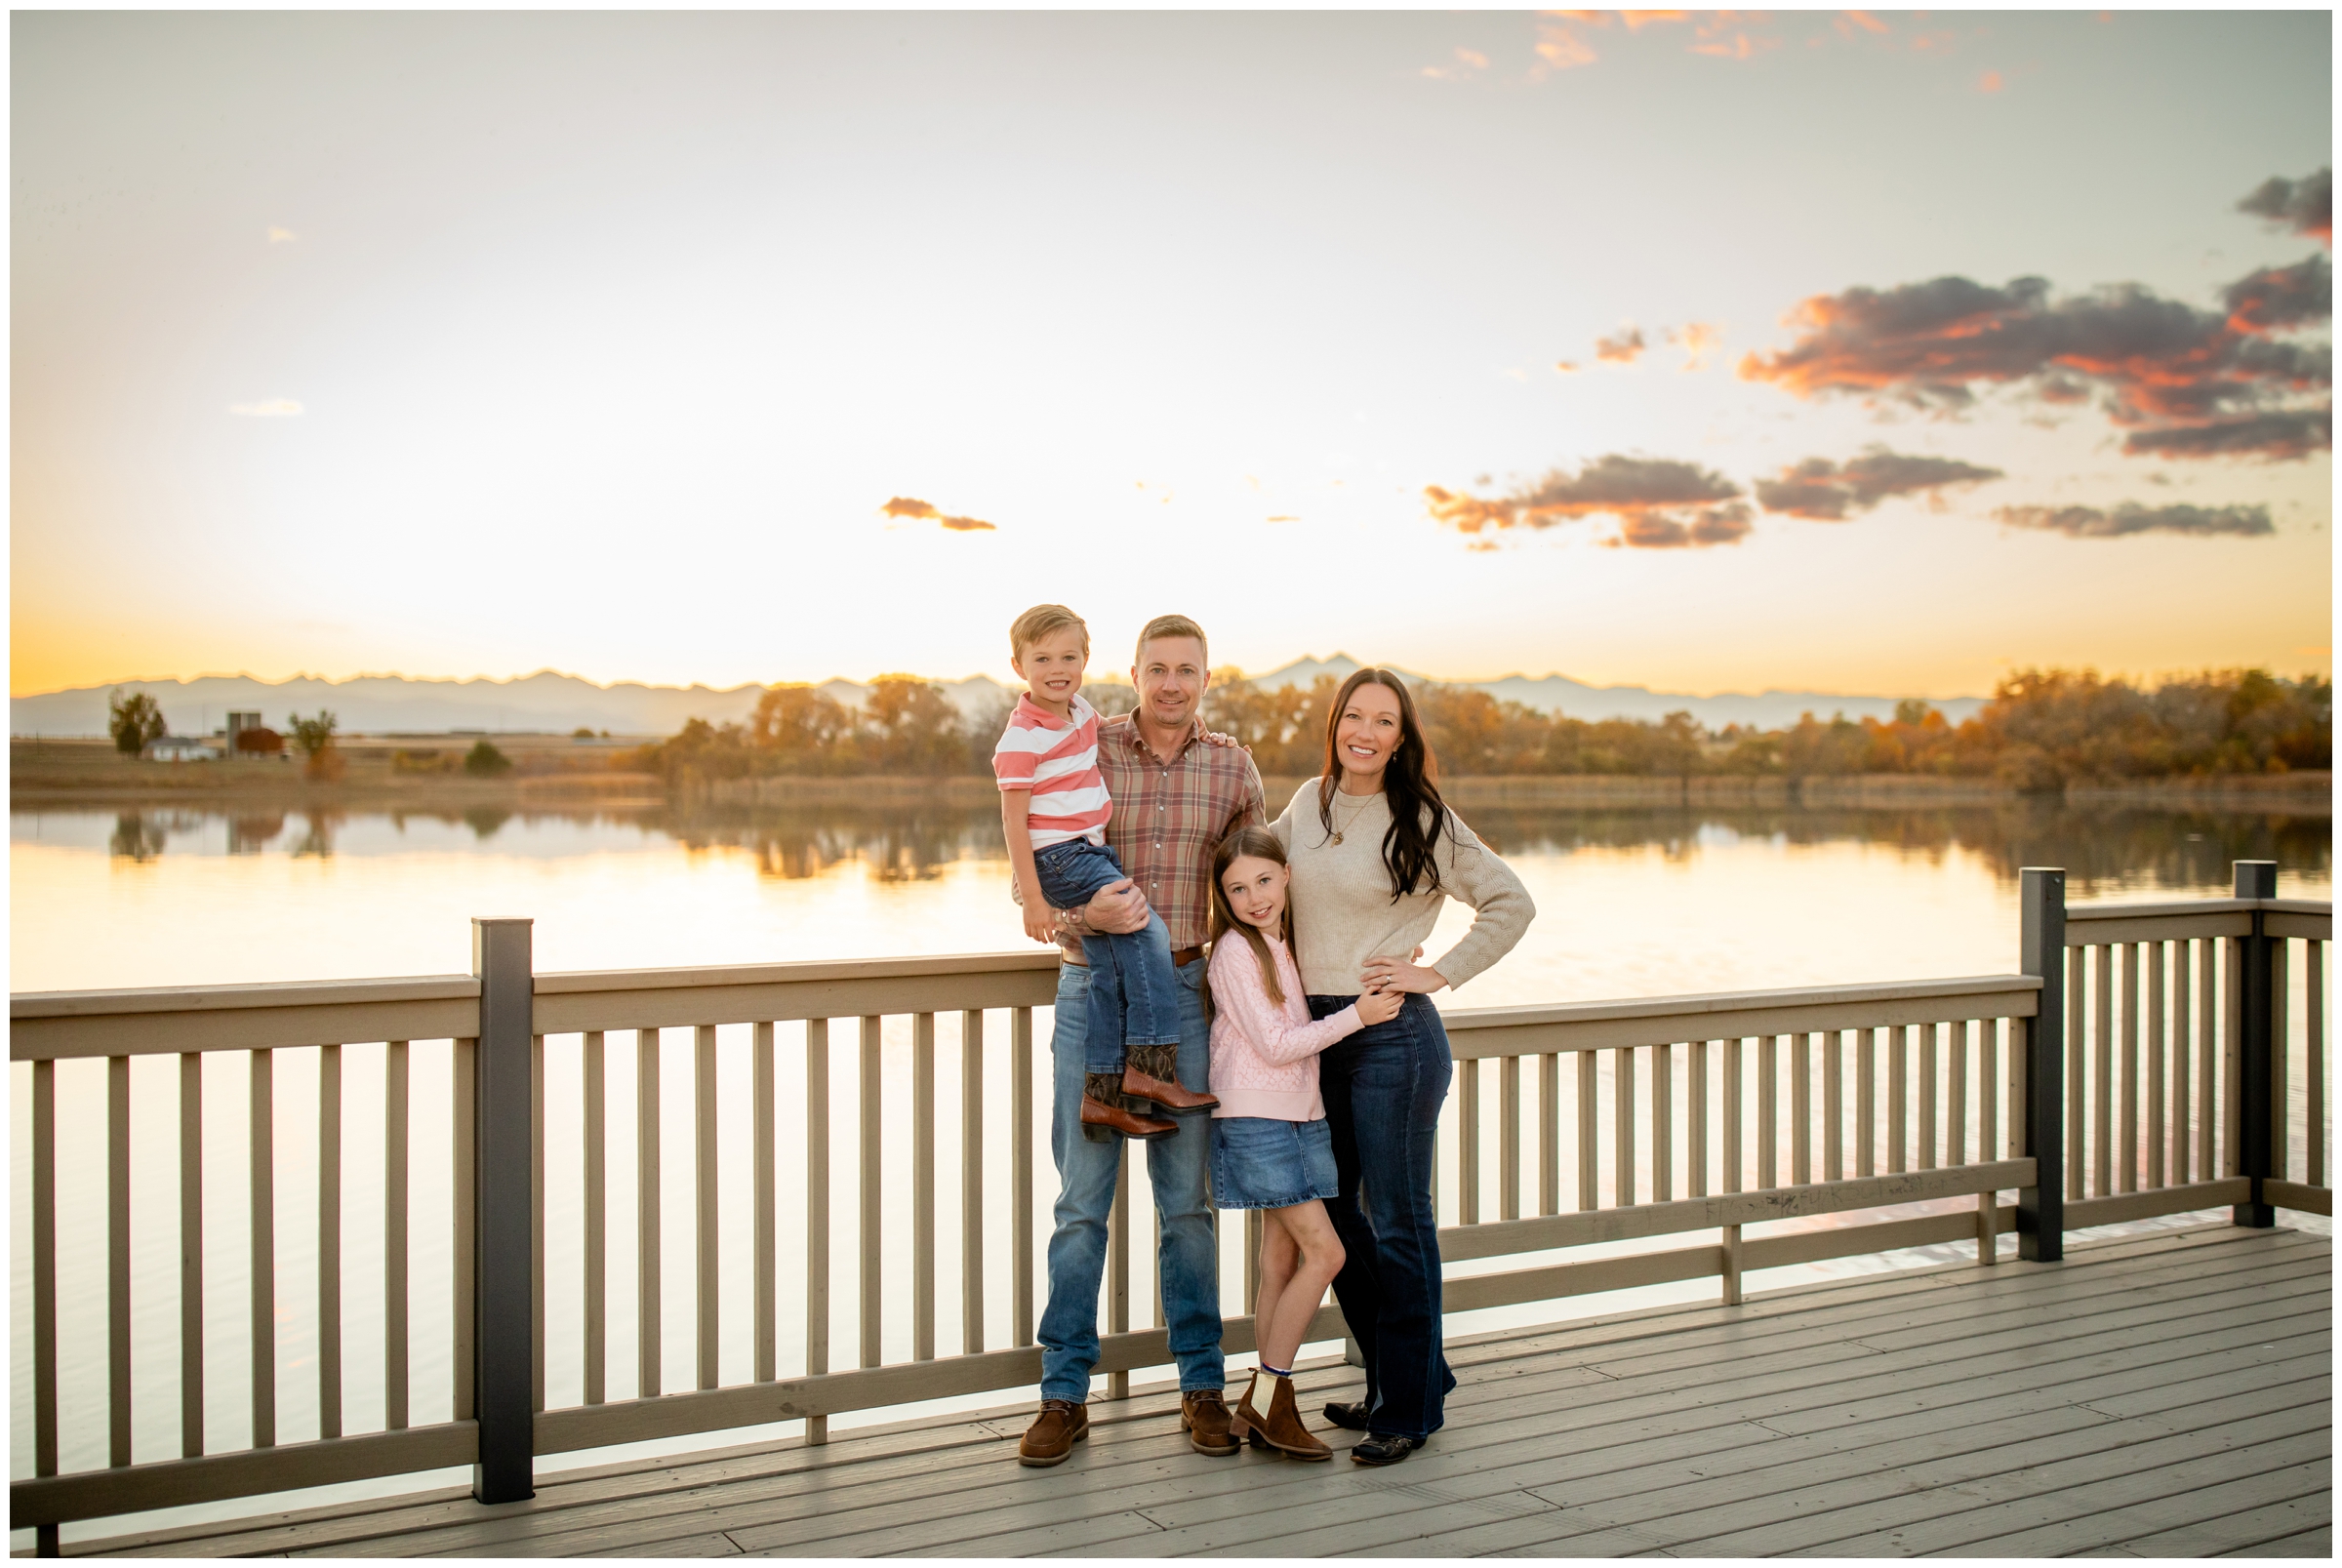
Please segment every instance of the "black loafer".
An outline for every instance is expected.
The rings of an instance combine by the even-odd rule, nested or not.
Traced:
[[[1340,1402],[1329,1402],[1323,1408],[1323,1418],[1338,1427],[1352,1430],[1368,1431],[1367,1407],[1364,1402],[1348,1403]]]
[[[1354,1463],[1379,1467],[1397,1464],[1425,1445],[1427,1440],[1388,1434],[1372,1434],[1352,1448],[1351,1457]]]

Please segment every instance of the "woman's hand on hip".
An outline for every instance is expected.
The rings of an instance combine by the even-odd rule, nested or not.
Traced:
[[[1428,993],[1445,988],[1448,983],[1435,969],[1420,965],[1407,958],[1386,955],[1368,959],[1361,972],[1361,985],[1365,990]]]

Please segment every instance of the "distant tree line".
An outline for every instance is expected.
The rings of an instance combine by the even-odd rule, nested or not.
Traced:
[[[2173,677],[2152,687],[2086,671],[2024,669],[2003,679],[1982,710],[1957,726],[1924,701],[1903,701],[1890,719],[1805,716],[1786,729],[1704,728],[1686,711],[1655,721],[1579,719],[1499,700],[1475,688],[1429,684],[1414,693],[1442,772],[1455,776],[1556,775],[1831,777],[1869,774],[1918,774],[1989,780],[2031,791],[2114,780],[2272,773],[2331,767],[2331,681],[2311,676],[2289,679],[2256,668]],[[936,684],[904,674],[875,680],[863,706],[852,709],[808,684],[768,687],[747,722],[718,725],[693,718],[676,737],[644,749],[638,762],[674,783],[756,776],[984,775],[1011,702],[964,715]],[[1247,744],[1264,776],[1308,778],[1320,770],[1327,712],[1339,684],[1327,675],[1308,687],[1260,688],[1232,670],[1218,672],[1203,704],[1206,723]],[[1104,713],[1126,712],[1136,700],[1129,687],[1096,682],[1084,692]]]

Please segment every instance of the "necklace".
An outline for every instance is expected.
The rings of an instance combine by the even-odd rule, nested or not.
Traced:
[[[1362,797],[1359,806],[1352,812],[1348,820],[1341,822],[1330,837],[1329,844],[1337,846],[1342,844],[1348,827],[1354,824],[1377,795],[1369,794]]]

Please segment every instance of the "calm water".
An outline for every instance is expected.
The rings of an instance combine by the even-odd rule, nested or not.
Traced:
[[[469,916],[531,915],[540,969],[587,969],[1006,949],[1021,945],[992,811],[804,811],[724,815],[253,816],[74,809],[12,814],[13,990],[458,972],[468,966]],[[2014,966],[2017,867],[2064,864],[2076,902],[2226,894],[2234,859],[2277,859],[2284,896],[2331,898],[2328,820],[2015,807],[1926,811],[1470,812],[1529,886],[1540,915],[1520,948],[1444,1006],[1477,1006],[2007,971]],[[103,1463],[103,1068],[65,1063],[60,1069],[61,1328],[66,1469]],[[177,1455],[176,1066],[157,1057],[134,1063],[134,1295],[138,1458]],[[232,1055],[206,1065],[208,1425],[217,1447],[246,1442],[245,1068]],[[315,1052],[276,1054],[280,1441],[315,1433]],[[344,1050],[345,1430],[381,1423],[381,1046]],[[415,1422],[447,1417],[449,1260],[430,1217],[446,1212],[446,1045],[415,1045]],[[633,1393],[632,1051],[610,1049],[610,1398]],[[582,1083],[574,1040],[548,1048],[548,1278],[571,1281],[583,1264],[583,1226],[574,1202]],[[854,1360],[852,1049],[834,1049],[834,1358]],[[690,1186],[680,1166],[665,1182],[666,1387],[692,1385]],[[28,1068],[13,1073],[15,1365],[29,1366]],[[1003,1345],[1009,1316],[1006,1139],[988,1147],[988,1338]],[[747,1180],[747,1030],[725,1029],[718,1048],[726,1191]],[[724,1212],[725,1381],[748,1377],[747,1214]],[[582,1308],[573,1289],[548,1298],[550,1402],[582,1398]],[[690,1050],[675,1036],[663,1063],[664,1144],[673,1159],[689,1149]],[[938,1346],[957,1346],[957,1225],[940,1223]],[[889,1165],[887,1278],[909,1278],[908,1179]],[[938,1127],[958,1126],[957,1023],[939,1018]],[[801,1172],[783,1159],[782,1258],[802,1257]],[[29,1377],[11,1380],[17,1474],[29,1472]],[[987,1112],[1004,1125],[1007,1050],[996,1035],[987,1061]],[[908,1292],[889,1292],[886,1356],[909,1355]],[[1151,1322],[1151,1260],[1134,1247],[1132,1322]],[[802,1335],[784,1280],[782,1368],[801,1366]],[[803,1123],[786,1065],[778,1139],[793,1151]],[[1238,1311],[1240,1226],[1224,1232],[1224,1291]],[[957,1215],[956,1153],[940,1155],[939,1214]],[[1469,921],[1452,906],[1429,946],[1436,956]],[[1454,1221],[1454,1141],[1446,1140],[1443,1204]],[[1542,1309],[1543,1316],[1637,1305],[1639,1298]],[[1640,1296],[1689,1299],[1714,1289],[1696,1282]],[[890,1070],[889,1102],[907,1105],[908,1080]],[[1054,1191],[1036,1181],[1039,1236]],[[1498,1326],[1505,1314],[1474,1314],[1458,1331]],[[908,1053],[890,1023],[890,1069]],[[1133,1219],[1148,1233],[1142,1182]],[[783,1025],[784,1064],[800,1033]]]

